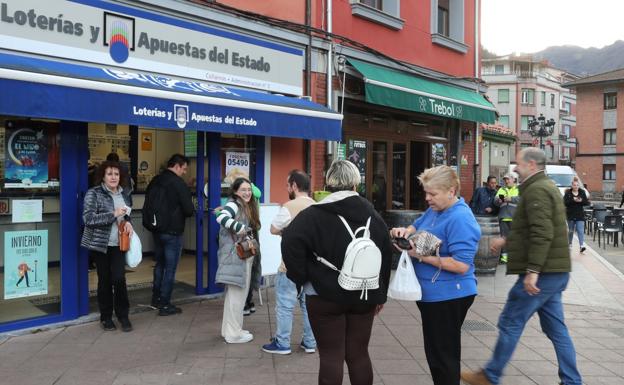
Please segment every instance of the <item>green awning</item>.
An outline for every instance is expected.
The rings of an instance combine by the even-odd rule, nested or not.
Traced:
[[[350,64],[363,75],[365,84],[365,98],[367,102],[390,107],[463,120],[487,123],[494,123],[496,119],[496,108],[480,94],[476,92],[417,77],[409,74],[353,59],[347,59]]]

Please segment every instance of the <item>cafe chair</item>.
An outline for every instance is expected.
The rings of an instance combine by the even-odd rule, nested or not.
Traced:
[[[600,244],[601,233],[605,235],[603,243],[603,249],[606,249],[606,245],[609,240],[609,236],[613,236],[614,247],[619,247],[619,236],[623,229],[622,226],[622,216],[618,215],[607,215],[605,218],[600,230],[599,231],[599,246]]]

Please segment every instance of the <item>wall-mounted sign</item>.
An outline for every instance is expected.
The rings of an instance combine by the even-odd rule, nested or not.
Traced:
[[[31,230],[27,231],[7,231],[4,235],[4,299],[9,299],[26,297],[40,295],[44,295],[48,293],[48,230]]]
[[[303,50],[271,41],[223,30],[206,25],[116,3],[98,2],[87,0],[64,1],[60,0],[6,0],[0,3],[0,48],[57,57],[154,72],[285,93],[302,95]]]
[[[12,223],[25,223],[42,222],[43,200],[12,200]]]
[[[226,152],[226,160],[225,158],[226,165],[225,174],[228,175],[234,174],[238,175],[242,174],[249,175],[250,161],[250,153],[230,152]]]
[[[7,126],[5,130],[5,179],[4,188],[44,188],[48,187],[48,157],[47,138],[42,129],[38,129],[26,127]]]
[[[141,150],[144,151],[152,151],[153,139],[152,133],[150,132],[142,132],[141,135]]]

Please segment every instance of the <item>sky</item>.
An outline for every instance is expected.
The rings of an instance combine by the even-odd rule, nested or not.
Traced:
[[[554,45],[576,45],[584,48],[593,47],[600,48],[613,43],[619,39],[624,40],[624,23],[622,19],[624,12],[624,1],[619,0],[481,0],[482,47],[498,55],[504,55],[516,52],[521,53],[533,53]]]

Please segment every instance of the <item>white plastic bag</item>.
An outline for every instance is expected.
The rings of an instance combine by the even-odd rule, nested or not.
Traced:
[[[422,293],[420,285],[417,279],[411,258],[406,251],[403,251],[400,258],[397,269],[390,283],[388,291],[388,296],[397,300],[414,301],[419,301],[422,297]]]
[[[130,268],[134,268],[138,266],[142,260],[142,247],[140,239],[135,231],[133,231],[132,236],[130,240],[130,245],[129,249],[126,253],[125,257],[126,259],[126,263]]]

